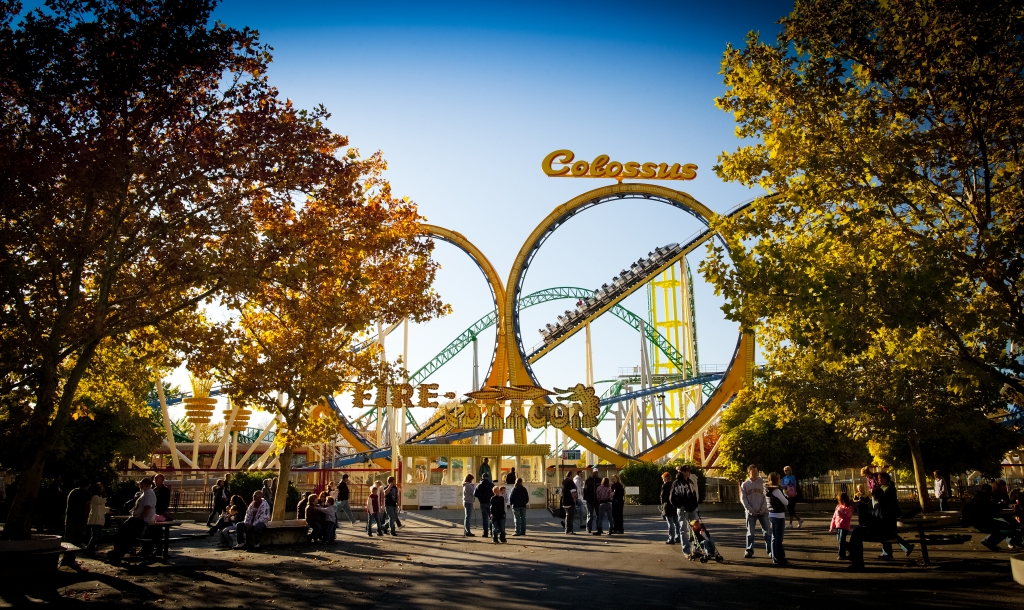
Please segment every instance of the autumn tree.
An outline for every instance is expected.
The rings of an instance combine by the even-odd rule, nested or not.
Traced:
[[[169,318],[216,298],[226,299],[253,289],[284,252],[266,247],[261,225],[286,225],[297,195],[361,171],[343,151],[348,141],[324,128],[325,110],[301,111],[279,96],[266,77],[271,56],[254,31],[211,22],[213,0],[52,0],[14,22],[22,7],[16,1],[0,1],[0,317],[0,398],[31,411],[17,432],[24,438],[19,489],[2,534],[8,538],[26,538],[45,463],[72,417],[76,392],[103,341],[162,324]]]
[[[853,0],[797,1],[775,43],[765,43],[752,33],[742,49],[727,48],[722,66],[727,91],[716,103],[736,118],[738,136],[751,142],[721,157],[716,171],[724,179],[763,189],[772,195],[755,201],[747,214],[714,224],[728,240],[728,250],[717,248],[702,271],[728,299],[727,316],[760,333],[769,363],[827,399],[830,383],[837,383],[837,405],[905,411],[911,419],[893,418],[891,426],[929,426],[930,417],[920,400],[922,384],[937,383],[938,399],[951,409],[993,409],[992,388],[1006,387],[1006,398],[1019,399],[1024,389],[1022,285],[1024,196],[1018,168],[1024,133],[1024,6],[1014,1],[857,2]],[[847,368],[865,386],[853,392],[843,383]],[[786,366],[788,359],[813,358],[816,367]],[[875,407],[852,401],[850,396],[875,396]],[[810,374],[819,368],[832,371],[824,379]],[[974,392],[986,398],[979,404],[965,399]],[[910,449],[910,427],[899,430]],[[923,495],[923,471],[917,478]]]
[[[378,361],[377,349],[352,352],[355,336],[374,322],[389,324],[408,318],[420,322],[449,311],[431,287],[437,266],[430,258],[433,243],[422,236],[415,204],[392,196],[389,184],[380,177],[385,164],[378,154],[355,166],[360,170],[339,177],[326,188],[310,194],[285,223],[267,223],[260,228],[270,244],[289,253],[275,264],[266,282],[238,309],[237,324],[224,360],[216,366],[234,395],[281,416],[284,421],[274,441],[279,445],[279,479],[283,482],[289,479],[294,448],[336,433],[338,422],[331,417],[310,419],[311,410],[325,397],[341,390],[354,378],[374,379],[394,368]],[[283,519],[287,485],[281,484],[274,502],[274,519]]]

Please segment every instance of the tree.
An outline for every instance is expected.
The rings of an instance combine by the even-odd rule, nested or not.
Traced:
[[[429,258],[433,242],[423,238],[415,205],[407,199],[393,198],[388,184],[381,177],[385,162],[376,154],[363,175],[345,175],[326,188],[307,198],[287,222],[263,227],[269,246],[288,252],[273,268],[266,281],[238,311],[237,324],[221,364],[209,363],[219,369],[232,394],[267,411],[279,413],[285,420],[274,440],[279,447],[279,481],[288,481],[294,447],[337,433],[337,422],[330,418],[313,420],[308,416],[322,398],[344,388],[355,377],[383,382],[398,378],[391,366],[378,360],[378,349],[352,352],[353,339],[374,321],[389,324],[408,318],[419,322],[448,312],[431,286],[438,265]],[[281,484],[274,502],[274,520],[283,518],[286,486]]]
[[[744,389],[723,413],[720,446],[725,476],[738,481],[745,478],[748,465],[755,464],[764,472],[780,471],[788,464],[802,477],[817,477],[831,470],[862,465],[869,462],[871,457],[863,440],[857,440],[841,433],[836,426],[803,409],[792,407],[800,404],[798,397],[787,394],[786,390],[773,383],[771,371],[762,371],[756,374],[753,386]]]
[[[773,195],[756,200],[747,214],[714,223],[727,240],[734,269],[727,264],[725,248],[715,248],[701,270],[728,299],[727,315],[747,328],[757,328],[770,364],[787,383],[801,383],[824,400],[832,393],[836,421],[856,422],[860,414],[886,408],[892,414],[886,426],[869,427],[876,433],[894,426],[919,458],[920,434],[931,425],[929,400],[935,399],[952,421],[969,411],[998,408],[992,392],[1005,384],[1005,400],[1023,395],[1024,367],[1019,350],[1024,332],[1022,269],[1024,200],[1017,167],[1024,135],[1024,47],[1019,35],[1024,25],[1024,7],[1015,2],[874,2],[798,0],[775,44],[764,44],[752,33],[743,49],[727,48],[722,66],[727,92],[716,104],[736,117],[738,136],[757,141],[721,156],[716,172],[724,179],[762,188]],[[940,383],[929,398],[927,383]],[[923,468],[917,470],[923,500]]]
[[[22,430],[26,440],[19,489],[3,532],[5,538],[26,538],[45,463],[72,416],[76,392],[102,341],[164,324],[169,318],[215,299],[243,299],[284,252],[264,247],[263,224],[286,226],[298,195],[362,171],[365,162],[342,150],[348,141],[323,127],[326,110],[300,111],[281,98],[265,77],[271,56],[254,31],[210,22],[214,0],[51,0],[13,25],[21,5],[0,0],[0,184],[0,396],[31,409]]]

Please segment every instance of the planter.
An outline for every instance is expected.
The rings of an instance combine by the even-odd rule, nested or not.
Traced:
[[[55,535],[45,535],[35,534],[31,539],[25,540],[0,540],[0,554],[15,553],[26,553],[48,551],[54,551],[61,548],[62,537]]]
[[[1019,584],[1024,585],[1024,553],[1011,556],[1010,561],[1013,578]]]

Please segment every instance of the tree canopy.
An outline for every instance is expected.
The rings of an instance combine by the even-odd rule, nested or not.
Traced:
[[[771,195],[755,200],[746,214],[716,221],[729,246],[715,249],[701,270],[727,298],[727,316],[757,330],[773,375],[765,382],[808,400],[801,404],[860,434],[900,433],[908,444],[938,421],[950,422],[999,409],[1023,394],[1024,370],[1020,349],[1024,332],[1024,286],[1020,282],[1024,250],[1024,203],[1019,170],[1024,132],[1024,6],[1012,1],[859,2],[852,0],[798,0],[774,44],[751,33],[744,48],[727,48],[722,67],[727,92],[716,103],[736,118],[738,136],[750,140],[736,151],[722,154],[715,171],[724,179],[762,188]]]
[[[287,232],[305,202],[329,191],[341,202],[351,186],[383,164],[377,157],[366,159],[323,125],[329,115],[322,106],[310,111],[297,109],[267,81],[271,53],[254,31],[212,22],[213,0],[52,0],[16,21],[21,8],[18,2],[2,0],[0,6],[0,391],[4,401],[27,406],[29,415],[19,430],[25,439],[19,490],[2,534],[8,538],[24,538],[47,458],[73,415],[75,395],[101,343],[143,329],[158,329],[214,300],[237,309],[259,293],[278,263],[303,241],[277,238],[270,231]],[[348,228],[332,227],[331,240],[347,240]],[[358,268],[344,269],[355,283],[364,281]],[[376,296],[383,304],[396,295],[383,288]]]

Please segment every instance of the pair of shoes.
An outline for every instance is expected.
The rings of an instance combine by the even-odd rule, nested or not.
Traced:
[[[754,554],[753,553],[752,551],[748,551],[744,553],[744,558],[752,558]]]
[[[244,548],[244,544],[235,544],[232,548],[232,549],[237,550],[243,549]]]
[[[847,556],[843,554],[839,554],[837,557],[837,560],[842,561],[843,561],[847,560]]]
[[[786,560],[783,560],[779,561],[773,561],[774,565],[782,567],[784,567],[788,565],[788,561]]]
[[[523,535],[517,532],[512,535],[514,536],[520,536]]]
[[[798,518],[798,522],[797,529],[798,529],[802,528],[803,520],[802,518]]]
[[[504,538],[502,538],[501,537],[500,542],[504,544],[505,543],[507,543],[507,540]]]
[[[464,532],[464,536],[467,537],[475,537],[475,534],[474,534],[470,532]]]
[[[891,560],[892,556],[888,554],[884,553],[883,553],[878,556],[878,559],[887,560]]]
[[[405,524],[399,523],[397,524],[399,528],[403,528]]]
[[[911,554],[915,547],[915,545],[911,543],[906,544],[905,556],[909,556]]]
[[[604,533],[601,531],[598,531],[594,532],[589,532],[593,535],[601,535]]]
[[[499,540],[497,538],[493,538],[493,543],[495,544],[499,544]]]
[[[395,537],[398,535],[395,533],[391,533],[390,536]]]
[[[372,533],[368,533],[368,537],[372,538],[373,536],[373,534]]]
[[[261,547],[260,543],[257,543],[253,544],[252,548],[257,549]]]
[[[1000,547],[996,544],[983,540],[982,539],[981,544],[991,551],[1001,551]]]

